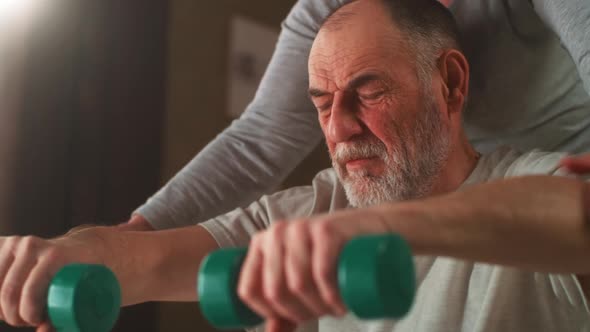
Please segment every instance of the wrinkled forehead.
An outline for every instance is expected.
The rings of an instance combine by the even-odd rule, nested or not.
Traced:
[[[319,31],[311,49],[308,66],[310,77],[314,75],[323,76],[337,72],[355,71],[367,67],[378,66],[400,60],[407,51],[403,40],[401,31],[393,23],[389,14],[384,8],[380,0],[359,0],[342,7],[329,18]]]

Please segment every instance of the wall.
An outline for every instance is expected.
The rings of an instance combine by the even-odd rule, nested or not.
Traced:
[[[170,4],[167,98],[167,111],[163,159],[163,183],[172,176],[225,127],[229,125],[230,119],[225,115],[227,85],[226,87],[228,43],[230,20],[233,14],[239,14],[264,24],[272,26],[279,30],[281,22],[293,5],[294,0],[285,1],[269,0],[224,0],[212,1],[172,0]],[[198,315],[198,308],[196,304],[162,304],[160,331],[207,331]],[[285,181],[285,186],[308,183],[319,168],[328,167],[325,148],[320,147]]]

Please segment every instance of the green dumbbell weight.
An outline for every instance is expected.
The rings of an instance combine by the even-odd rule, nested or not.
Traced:
[[[98,265],[72,264],[64,267],[55,275],[50,284],[47,297],[47,312],[53,327],[59,332],[106,332],[111,331],[118,317],[121,304],[121,292],[119,284],[115,276],[108,268]]]
[[[390,234],[381,236],[362,236],[348,242],[340,254],[338,262],[338,286],[344,302],[348,309],[361,319],[376,319],[399,318],[403,316],[410,310],[415,294],[415,273],[413,260],[409,246],[400,236]],[[204,316],[212,325],[220,329],[237,329],[255,326],[262,323],[262,319],[252,311],[238,298],[236,290],[240,269],[247,252],[247,248],[220,249],[207,256],[200,267],[197,284],[200,305]]]

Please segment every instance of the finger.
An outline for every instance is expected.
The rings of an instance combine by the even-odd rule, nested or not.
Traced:
[[[24,321],[36,326],[40,324],[43,320],[43,315],[45,311],[48,288],[53,277],[57,272],[58,267],[61,265],[57,260],[56,256],[50,252],[42,257],[41,257],[30,273],[28,279],[24,282],[19,311]]]
[[[262,286],[262,282],[260,277],[263,263],[263,256],[257,244],[257,239],[261,236],[256,236],[253,240],[242,266],[238,284],[238,295],[247,306],[261,316],[267,318],[278,316],[272,309],[267,306],[263,299]]]
[[[275,224],[275,226],[265,239],[263,250],[264,255],[263,276],[263,290],[267,300],[271,307],[282,317],[293,322],[297,322],[301,323],[312,318],[313,314],[299,301],[297,296],[291,293],[287,287],[286,278],[284,269],[285,253],[285,246],[287,239],[285,238],[287,223],[283,222],[280,224]],[[289,239],[290,242],[295,239]]]
[[[51,325],[49,322],[43,322],[42,324],[37,327],[36,332],[55,332],[55,330]]]
[[[570,171],[574,173],[581,174],[590,172],[590,155],[585,155],[580,157],[567,157],[561,160],[560,163],[561,166],[566,168]]]
[[[9,241],[5,241],[0,249],[0,290],[6,275],[10,267],[14,261],[14,250],[11,246],[13,245]],[[0,304],[0,320],[5,321],[5,316],[4,316],[1,303]]]
[[[287,286],[292,293],[306,306],[313,316],[313,318],[318,318],[330,313],[329,309],[323,302],[320,296],[312,276],[311,259],[312,243],[309,234],[307,225],[302,222],[292,224],[288,230],[286,236],[289,240],[286,244],[288,250],[285,256],[285,271]]]
[[[339,316],[345,315],[347,311],[344,305],[337,287],[337,262],[342,245],[337,239],[337,232],[331,229],[328,223],[317,223],[311,232],[312,244],[314,248],[312,255],[312,275],[323,300],[330,309],[332,315]]]
[[[278,318],[275,318],[267,320],[266,325],[265,332],[292,332],[296,330],[297,326],[297,325],[287,320],[282,319]]]
[[[23,320],[19,312],[21,295],[24,282],[28,277],[32,268],[33,268],[37,261],[31,253],[35,250],[31,242],[30,238],[22,238],[19,243],[14,261],[7,273],[3,282],[0,292],[0,302],[5,319],[10,325],[17,326],[31,325]]]

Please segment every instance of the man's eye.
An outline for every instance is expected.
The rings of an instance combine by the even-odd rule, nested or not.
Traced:
[[[359,97],[364,100],[375,100],[380,98],[384,93],[383,91],[379,91],[377,92],[367,93],[359,94]]]
[[[315,107],[317,108],[319,112],[323,112],[328,111],[331,109],[332,105],[331,103],[325,103],[327,104],[323,104]]]

